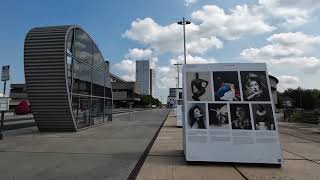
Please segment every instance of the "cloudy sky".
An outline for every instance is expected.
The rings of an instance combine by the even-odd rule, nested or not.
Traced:
[[[186,26],[187,58],[187,63],[246,62],[267,62],[269,73],[275,76],[280,80],[279,87],[280,91],[290,87],[316,88],[320,89],[320,82],[317,77],[320,77],[320,23],[319,15],[320,9],[320,0],[183,0],[149,0],[87,1],[31,1],[25,4],[9,0],[11,1],[3,2],[0,8],[0,41],[1,65],[11,64],[12,83],[24,82],[23,67],[23,43],[26,32],[31,28],[35,26],[70,24],[78,24],[91,35],[102,52],[104,57],[111,62],[111,71],[127,80],[135,81],[135,60],[149,59],[156,70],[157,97],[164,99],[168,94],[168,87],[176,87],[176,79],[177,75],[176,68],[173,63],[183,63],[183,44],[182,27],[175,23],[185,17],[193,23]]]

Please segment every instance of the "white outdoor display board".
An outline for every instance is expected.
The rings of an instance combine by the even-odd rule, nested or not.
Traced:
[[[176,113],[176,126],[181,127],[182,127],[182,101],[183,103],[182,96],[182,88],[178,88],[180,89],[176,89],[176,109],[175,107],[176,111],[175,109]]]
[[[187,161],[231,162],[242,163],[261,163],[282,165],[282,158],[277,125],[275,117],[274,106],[272,101],[270,85],[267,70],[265,63],[216,63],[214,64],[188,64],[183,67],[183,95],[184,102],[183,115],[184,150]]]

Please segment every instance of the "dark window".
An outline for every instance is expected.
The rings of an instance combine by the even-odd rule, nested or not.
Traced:
[[[83,61],[88,62],[86,63],[92,64],[92,43],[93,43],[90,37],[85,33],[81,30],[80,29],[76,29],[75,47],[75,56]]]
[[[78,127],[79,128],[85,127],[90,125],[90,112],[91,98],[82,96],[73,95],[72,98],[72,109],[75,120]]]
[[[75,31],[71,30],[68,35],[67,42],[67,53],[71,55],[73,55],[73,50],[74,46],[73,48],[74,44],[74,32]]]
[[[92,98],[91,116],[93,123],[96,124],[102,123],[104,119],[104,113],[103,115],[104,109],[104,98]]]
[[[108,98],[112,98],[112,95],[111,88],[107,87],[105,87],[105,97]]]
[[[104,73],[101,71],[97,70],[93,68],[92,69],[92,95],[95,96],[99,96],[104,97]]]
[[[73,93],[91,95],[91,67],[79,61],[76,60],[75,59],[73,64],[74,66],[74,76],[73,89]]]

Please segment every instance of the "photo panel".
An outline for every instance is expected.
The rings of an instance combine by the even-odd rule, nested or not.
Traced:
[[[207,129],[206,116],[206,104],[204,103],[191,103],[190,105],[189,103],[188,114],[188,128],[191,129]]]
[[[255,130],[276,130],[276,127],[273,115],[272,107],[271,104],[252,104],[252,110],[254,122]]]
[[[221,72],[213,72],[214,92],[215,97],[215,101],[241,101],[241,98],[239,85],[238,72],[236,71],[225,71]]]
[[[267,80],[267,76],[265,71],[242,71],[240,72],[241,78],[242,89],[244,101],[270,101],[270,95]]]
[[[231,121],[232,129],[239,129],[248,130],[252,130],[252,127],[251,118],[249,104],[230,104]]]
[[[186,75],[187,101],[213,101],[212,94],[210,73],[208,72],[187,72]]]
[[[208,105],[209,123],[209,128],[212,129],[229,129],[229,117],[228,104],[224,103],[223,104],[213,103],[209,103]]]

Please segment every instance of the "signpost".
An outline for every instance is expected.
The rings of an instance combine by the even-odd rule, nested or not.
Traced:
[[[1,118],[0,135],[0,139],[3,139],[4,123],[4,112],[9,110],[9,102],[8,98],[5,97],[6,89],[6,82],[10,79],[10,75],[9,72],[10,66],[8,65],[4,66],[3,65],[2,70],[1,81],[4,81],[4,84],[3,97],[0,98],[0,104]]]
[[[229,162],[244,163],[256,163],[282,165],[282,158],[278,130],[267,70],[266,63],[217,63],[213,64],[192,64],[184,65],[183,70],[183,97],[184,101],[183,116],[183,131],[184,149],[187,161]]]

